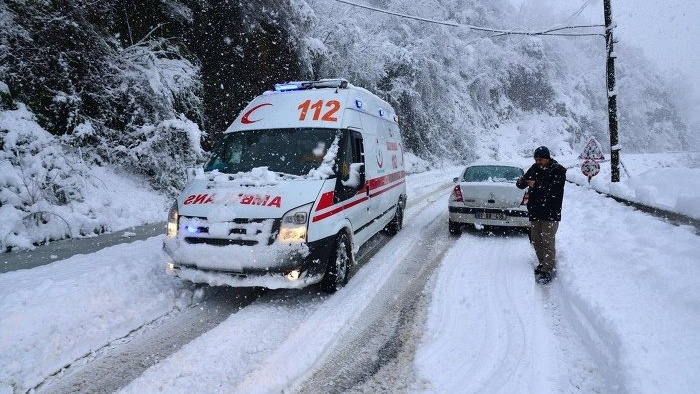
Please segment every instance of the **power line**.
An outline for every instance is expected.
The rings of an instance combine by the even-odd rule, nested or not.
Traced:
[[[605,25],[578,25],[555,28],[538,31],[524,31],[497,29],[457,23],[453,22],[441,21],[404,14],[374,7],[345,0],[335,0],[337,2],[369,10],[382,13],[409,19],[453,27],[465,27],[476,31],[480,31],[492,33],[497,33],[492,36],[513,35],[527,35],[531,36],[540,35],[569,36],[603,36],[603,33],[562,33],[559,31],[570,29],[582,29],[589,28],[602,27]]]
[[[592,0],[585,0],[581,5],[577,11],[576,11],[571,15],[567,18],[565,23],[571,23],[576,17],[580,16],[585,9],[592,3]]]
[[[606,76],[608,88],[608,110],[611,152],[611,182],[619,182],[619,155],[620,147],[618,143],[617,128],[617,106],[615,84],[615,73],[613,43],[617,41],[613,40],[613,32],[614,26],[612,20],[610,0],[604,0],[604,7],[605,25],[583,25],[559,27],[538,31],[517,31],[488,28],[450,22],[440,21],[403,14],[355,3],[347,0],[335,0],[338,2],[349,5],[404,18],[454,27],[466,27],[473,30],[494,33],[490,37],[506,35],[522,35],[535,36],[542,35],[565,36],[601,36],[605,37],[607,45]],[[604,26],[604,33],[570,33],[563,31],[571,29],[584,29]],[[574,18],[581,14],[591,1],[585,0],[576,12],[570,16],[569,20]]]
[[[390,11],[366,5],[354,3],[349,1],[341,0],[335,0],[338,2],[357,7],[362,8],[369,10],[387,14],[401,17],[410,19],[432,23],[454,27],[459,27],[463,25],[454,22],[450,22],[440,21],[424,18],[403,14]]]

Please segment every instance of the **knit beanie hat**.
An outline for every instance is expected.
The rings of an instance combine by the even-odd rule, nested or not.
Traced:
[[[545,146],[541,146],[537,148],[536,148],[534,152],[534,158],[542,158],[551,159],[550,153],[548,148]]]

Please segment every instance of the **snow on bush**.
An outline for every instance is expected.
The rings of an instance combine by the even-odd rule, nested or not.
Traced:
[[[3,237],[0,241],[4,249],[12,245],[28,247],[27,241],[40,242],[63,238],[81,230],[70,224],[69,219],[60,214],[56,208],[65,206],[74,201],[83,201],[85,194],[85,184],[87,177],[87,168],[80,158],[66,154],[55,138],[37,124],[33,115],[22,104],[15,110],[0,112],[0,128],[3,138],[0,159],[1,172],[0,179],[0,212],[3,218],[1,229]]]
[[[0,163],[0,250],[5,251],[14,248],[30,248],[34,245],[68,237],[81,237],[124,228],[133,225],[134,217],[145,223],[158,221],[165,217],[166,202],[141,181],[134,183],[103,168],[90,168],[78,153],[65,145],[38,125],[34,116],[24,105],[18,104],[15,110],[0,111],[0,134],[1,138]],[[152,214],[152,210],[162,213],[162,218]],[[82,132],[90,132],[87,124]]]
[[[185,185],[187,167],[194,166],[204,155],[200,142],[202,133],[197,125],[182,115],[174,119],[167,119],[155,125],[148,124],[140,127],[137,133],[141,135],[142,139],[128,147],[122,145],[117,148],[117,156],[120,156],[120,164],[144,175],[157,187],[165,189],[173,195],[180,191]]]

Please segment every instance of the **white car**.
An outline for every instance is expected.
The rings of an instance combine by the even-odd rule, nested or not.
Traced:
[[[528,212],[526,207],[528,194],[515,186],[516,180],[524,174],[523,168],[516,164],[499,162],[479,162],[468,165],[459,177],[453,179],[455,185],[450,196],[448,204],[449,214],[449,230],[451,234],[460,234],[463,225],[473,225],[477,228],[484,226],[492,226],[518,228],[529,228]]]

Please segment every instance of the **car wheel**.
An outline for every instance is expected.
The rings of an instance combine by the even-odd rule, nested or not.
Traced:
[[[449,233],[453,235],[457,235],[461,234],[461,224],[450,220],[448,223],[449,225]]]
[[[399,201],[396,209],[395,214],[391,221],[389,222],[385,228],[385,231],[390,235],[394,235],[398,233],[402,229],[404,216],[403,213],[403,204]]]
[[[335,243],[332,249],[328,260],[325,274],[321,282],[321,287],[324,292],[329,293],[333,293],[345,285],[348,279],[348,269],[350,262],[350,243],[347,234],[341,231],[336,238]]]

